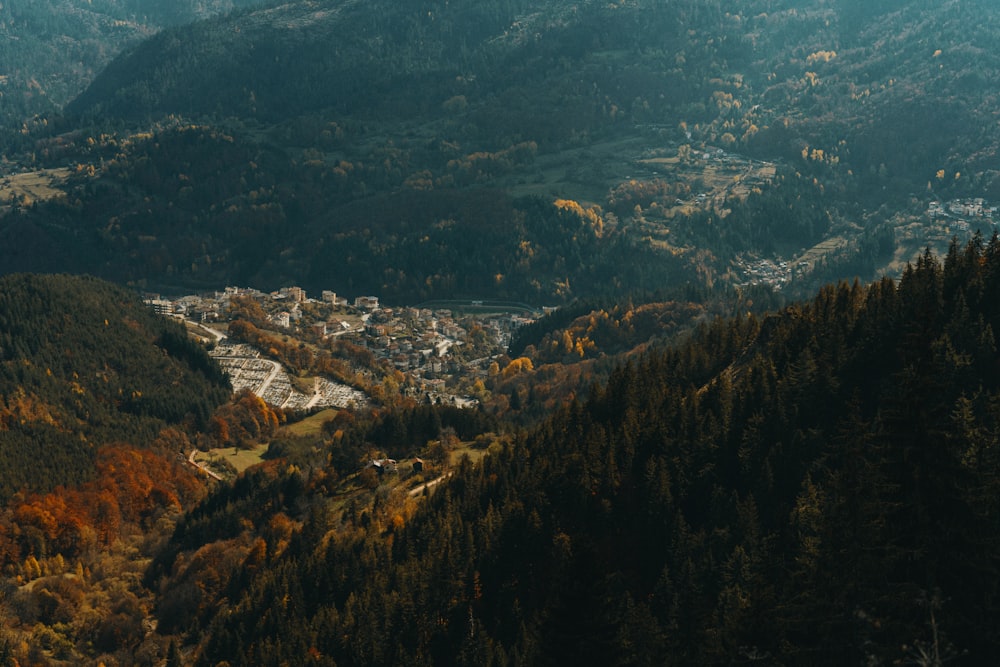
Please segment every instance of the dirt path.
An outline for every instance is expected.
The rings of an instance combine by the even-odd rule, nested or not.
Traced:
[[[194,460],[198,450],[193,449],[188,458],[188,462],[210,477],[218,481],[222,481],[224,479],[213,471],[204,466],[201,462]]]
[[[450,472],[435,479],[420,485],[411,490],[408,495],[411,497],[415,497],[422,494],[425,490],[433,488],[433,487],[451,477],[453,473]]]

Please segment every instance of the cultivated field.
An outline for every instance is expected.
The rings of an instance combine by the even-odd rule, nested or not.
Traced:
[[[54,168],[25,173],[9,174],[0,177],[0,204],[8,204],[20,201],[27,204],[66,195],[62,188],[72,172],[67,168]]]

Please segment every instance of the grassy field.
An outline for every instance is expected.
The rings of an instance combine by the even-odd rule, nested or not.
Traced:
[[[487,453],[488,449],[475,446],[470,442],[463,442],[449,453],[449,465],[453,466],[458,464],[464,456],[468,456],[470,460],[473,464],[478,464]]]
[[[221,459],[232,465],[239,474],[252,466],[261,463],[269,445],[264,444],[248,450],[229,447],[209,450],[208,452],[198,452],[195,456],[196,461],[208,464],[214,460]]]
[[[56,169],[48,169],[32,172],[6,175],[0,179],[0,202],[7,202],[25,197],[31,202],[51,199],[66,194],[60,187],[66,182],[72,171],[67,168],[58,168]]]
[[[297,436],[314,436],[320,434],[323,423],[331,419],[339,412],[333,408],[328,408],[297,422],[284,426],[282,431],[290,435]]]
[[[534,164],[534,174],[530,176],[518,175],[515,182],[504,183],[511,188],[513,196],[533,195],[543,197],[573,199],[585,205],[597,204],[603,205],[609,191],[623,180],[620,174],[627,174],[625,181],[635,167],[635,160],[647,147],[647,140],[635,137],[627,137],[622,139],[591,144],[583,148],[573,148],[557,152],[537,155]]]
[[[807,262],[812,267],[816,262],[827,254],[834,251],[847,244],[847,240],[842,237],[836,236],[827,239],[807,250],[800,256],[794,259],[798,262]]]

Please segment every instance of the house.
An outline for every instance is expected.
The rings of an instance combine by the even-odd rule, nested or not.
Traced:
[[[171,315],[175,313],[174,303],[171,301],[158,298],[154,298],[146,300],[147,305],[151,306],[156,313],[160,315]]]
[[[419,458],[415,458],[413,462],[412,467],[414,473],[423,473],[424,464],[423,460]]]
[[[301,287],[295,286],[281,288],[278,293],[279,297],[288,299],[294,303],[302,303],[306,301],[306,293]]]
[[[360,296],[355,298],[354,306],[359,309],[364,310],[369,310],[373,311],[379,309],[379,300],[377,296]]]
[[[374,459],[370,461],[367,467],[374,468],[377,474],[380,475],[387,473],[394,473],[398,472],[396,460],[386,458],[384,459]]]

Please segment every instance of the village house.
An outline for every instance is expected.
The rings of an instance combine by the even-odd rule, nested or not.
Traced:
[[[354,305],[357,309],[373,311],[378,310],[379,306],[379,300],[377,296],[360,296],[355,298]]]
[[[175,307],[174,302],[168,300],[162,299],[157,295],[156,297],[144,300],[147,305],[152,307],[155,312],[160,315],[169,316],[175,314]]]
[[[294,286],[280,288],[280,290],[271,294],[272,299],[277,300],[288,300],[294,303],[302,303],[306,301],[306,292],[301,287]]]
[[[374,459],[370,461],[367,467],[374,468],[377,474],[381,475],[387,473],[394,473],[398,472],[397,461],[393,459],[386,458],[382,459]]]

